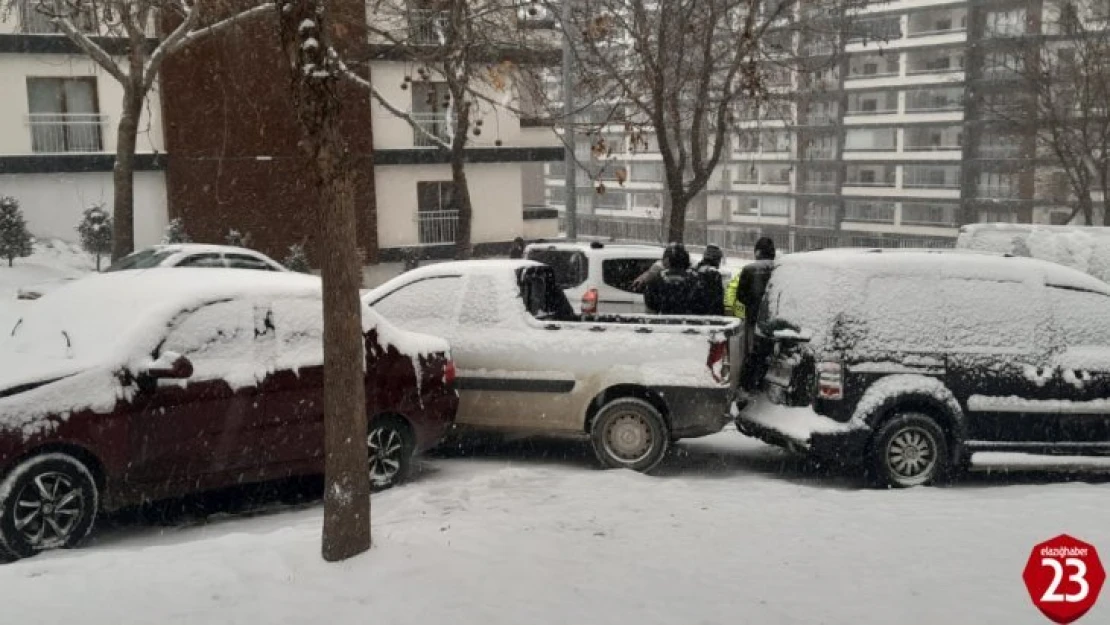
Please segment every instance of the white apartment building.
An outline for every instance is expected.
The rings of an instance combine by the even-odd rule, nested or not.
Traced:
[[[111,209],[116,130],[123,94],[119,83],[86,57],[41,14],[35,11],[36,0],[21,1],[10,11],[0,11],[0,131],[0,195],[16,197],[35,236],[76,240],[75,227],[85,209],[98,205]],[[164,151],[160,105],[156,88],[143,112],[138,138],[135,181],[136,244],[149,244],[160,239],[167,220],[164,160],[159,157]],[[96,20],[88,19],[79,24],[90,33],[96,33]]]
[[[872,3],[860,11],[853,34],[824,70],[810,74],[782,70],[771,77],[779,92],[794,94],[772,111],[748,110],[705,194],[706,216],[693,215],[688,241],[717,243],[735,249],[748,249],[757,236],[768,235],[790,249],[846,245],[950,246],[961,224],[981,221],[1061,223],[1070,215],[1070,207],[1041,199],[1037,179],[1032,138],[1005,134],[992,124],[986,100],[1011,96],[1015,87],[1006,83],[1008,59],[995,42],[1032,33],[1053,33],[1053,0],[1032,3],[1012,0],[897,0]],[[629,225],[659,217],[663,191],[661,157],[650,149],[629,153],[613,127],[616,161],[629,175],[624,186],[607,181],[604,195],[592,192],[587,175],[579,175],[579,233],[606,235],[629,232]],[[565,196],[562,165],[548,166],[547,190],[550,203],[562,208]],[[832,47],[812,46],[811,56],[832,55]],[[782,45],[805,48],[795,34]]]

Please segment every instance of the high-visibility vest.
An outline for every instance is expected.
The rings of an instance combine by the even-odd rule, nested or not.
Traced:
[[[726,315],[734,316],[740,319],[745,319],[746,313],[744,304],[738,300],[738,293],[742,271],[737,271],[730,280],[726,288],[724,302]]]

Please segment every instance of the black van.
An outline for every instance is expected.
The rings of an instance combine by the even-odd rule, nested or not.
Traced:
[[[1110,285],[1076,270],[1039,260],[953,251],[833,250],[787,256],[777,264],[761,308],[757,333],[771,355],[760,396],[739,415],[736,426],[743,432],[791,449],[863,467],[879,484],[897,487],[922,485],[967,467],[972,452],[1004,450],[1048,454],[1094,455],[1110,453]]]

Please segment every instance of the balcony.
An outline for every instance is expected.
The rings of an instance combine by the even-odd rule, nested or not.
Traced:
[[[880,78],[898,76],[901,68],[898,53],[887,52],[886,54],[874,54],[862,56],[855,56],[850,59],[848,79],[854,80]]]
[[[413,120],[423,132],[413,129],[413,142],[415,147],[441,147],[430,135],[448,143],[451,141],[451,127],[453,126],[451,116],[445,112],[418,112],[411,114]]]
[[[801,184],[801,190],[803,193],[824,194],[835,194],[838,190],[838,185],[836,181],[813,180],[807,180]]]
[[[964,71],[964,57],[962,52],[937,53],[932,51],[928,51],[909,58],[907,65],[907,75],[958,73]]]
[[[455,243],[458,230],[459,219],[457,210],[432,210],[427,211],[418,211],[418,223],[419,241],[421,245],[434,245]]]
[[[62,31],[54,24],[48,13],[52,12],[51,5],[43,1],[31,1],[25,0],[18,3],[20,15],[20,32],[24,34],[58,34]],[[86,33],[95,33],[97,29],[97,23],[92,6],[85,6],[75,10],[72,5],[68,3],[64,5],[69,10],[74,10],[72,21],[79,30]]]
[[[892,188],[896,186],[896,171],[893,165],[851,165],[846,168],[846,175],[845,186],[881,188]]]
[[[967,11],[963,8],[949,10],[933,11],[909,15],[908,37],[919,37],[967,32]]]
[[[964,92],[962,88],[953,88],[951,89],[935,89],[908,91],[906,95],[906,113],[924,113],[958,111],[963,111],[963,102]]]
[[[1015,185],[1003,184],[979,184],[977,187],[977,194],[979,198],[994,199],[1021,199],[1021,191],[1019,187]]]
[[[102,152],[103,148],[102,139],[103,127],[107,120],[106,115],[96,114],[32,114],[27,116],[27,124],[31,132],[32,152],[40,153]]]
[[[409,21],[408,43],[415,45],[439,45],[444,41],[450,22],[449,12],[443,11],[437,11],[422,9],[414,9],[409,11],[408,23]]]
[[[917,167],[905,166],[904,171],[903,189],[947,190],[960,190],[960,166],[940,167]]]

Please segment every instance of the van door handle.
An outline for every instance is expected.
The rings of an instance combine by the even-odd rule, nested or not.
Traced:
[[[544,326],[544,329],[549,330],[557,330],[561,329],[561,326],[557,324],[548,324]]]

